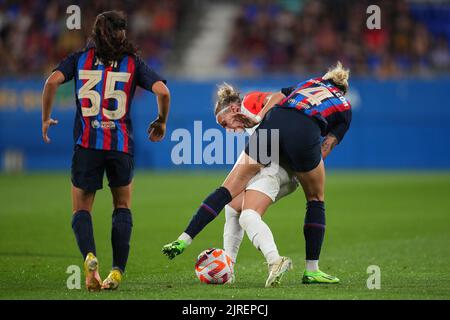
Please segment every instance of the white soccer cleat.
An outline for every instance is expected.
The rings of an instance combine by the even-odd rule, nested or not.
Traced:
[[[275,263],[268,266],[269,271],[269,275],[266,281],[265,288],[271,287],[275,287],[279,285],[283,276],[285,273],[293,268],[292,260],[290,258],[286,257],[280,257],[280,259]]]

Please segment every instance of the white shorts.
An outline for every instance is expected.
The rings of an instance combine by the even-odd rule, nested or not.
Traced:
[[[269,167],[262,168],[259,173],[254,176],[247,185],[246,190],[253,190],[258,191],[266,195],[274,202],[291,193],[296,190],[299,184],[297,179],[293,173],[279,165],[275,171],[272,166],[267,166]]]

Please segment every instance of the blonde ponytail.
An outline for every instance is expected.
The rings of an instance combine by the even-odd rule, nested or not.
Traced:
[[[223,84],[218,86],[217,97],[217,99],[215,107],[215,115],[216,115],[223,110],[230,104],[234,102],[236,102],[240,103],[241,100],[239,91],[238,91],[230,85],[228,83],[224,82]]]
[[[322,78],[325,80],[329,80],[333,82],[337,87],[341,89],[346,93],[348,89],[349,86],[348,81],[350,72],[348,69],[344,69],[340,61],[338,61],[336,65],[328,70],[328,71]]]

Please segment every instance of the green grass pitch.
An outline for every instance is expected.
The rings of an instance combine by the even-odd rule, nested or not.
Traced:
[[[236,267],[237,282],[232,286],[210,286],[200,284],[195,276],[193,268],[197,254],[209,247],[222,247],[223,213],[199,235],[185,253],[170,262],[160,252],[161,246],[176,238],[185,227],[200,201],[223,180],[225,173],[156,173],[136,172],[133,203],[134,225],[131,252],[124,282],[117,292],[89,293],[85,290],[69,290],[66,286],[66,268],[70,265],[81,265],[81,260],[71,228],[70,174],[0,175],[0,299],[448,299],[450,295],[450,172],[423,173],[393,172],[330,172],[327,178],[326,204],[327,208],[327,232],[321,258],[321,269],[339,277],[342,281],[338,286],[302,285],[299,280],[303,271],[304,243],[302,232],[305,203],[301,192],[297,192],[273,206],[268,212],[265,219],[273,231],[280,253],[292,257],[295,269],[285,276],[281,288],[264,289],[267,270],[262,256],[245,236]],[[98,193],[93,212],[96,241],[102,277],[108,273],[111,261],[110,233],[111,215],[111,196],[105,188]],[[378,265],[381,269],[381,290],[369,290],[366,286],[368,265]]]

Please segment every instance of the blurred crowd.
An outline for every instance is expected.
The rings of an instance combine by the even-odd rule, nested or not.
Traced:
[[[240,11],[236,20],[231,22],[233,31],[223,63],[235,74],[249,76],[265,73],[315,73],[340,60],[356,74],[388,77],[450,73],[450,4],[444,8],[449,17],[442,23],[432,15],[424,15],[419,5],[413,11],[411,2],[399,0],[248,0],[237,1]],[[126,12],[129,19],[129,36],[137,44],[144,59],[156,70],[162,69],[167,63],[167,56],[172,52],[182,16],[191,2],[180,0],[20,0],[0,0],[0,75],[31,75],[48,73],[64,56],[85,46],[97,14],[102,11],[116,9]],[[73,3],[81,8],[81,32],[66,28],[66,8]],[[370,4],[377,4],[381,9],[381,30],[369,30],[366,25],[367,16],[366,9]]]
[[[325,70],[337,60],[341,60],[345,65],[351,68],[353,74],[387,77],[449,73],[450,67],[449,37],[450,33],[450,8],[448,4],[444,9],[448,10],[448,18],[436,28],[438,32],[431,33],[426,23],[415,18],[411,11],[410,4],[402,0],[281,0],[277,1],[261,0],[244,2],[241,6],[239,15],[234,23],[234,29],[224,62],[230,69],[241,75],[256,75],[264,72],[283,73],[317,73],[317,70]],[[369,16],[366,12],[367,6],[377,4],[381,10],[381,30],[369,30],[366,25],[366,21]],[[433,15],[429,20],[433,21]]]
[[[91,32],[96,15],[103,11],[116,9],[124,11],[128,15],[129,35],[138,45],[142,57],[155,69],[160,69],[163,65],[169,52],[173,48],[174,39],[181,13],[179,0],[166,0],[162,1],[154,0],[147,1],[131,0],[122,1],[116,0],[98,0],[94,1],[82,0],[78,1],[70,0],[28,0],[16,1],[0,0],[0,76],[11,75],[28,75],[48,73],[61,59],[70,53],[84,47]],[[77,4],[81,10],[81,30],[69,30],[66,26],[66,20],[69,16],[66,12],[68,5]]]

